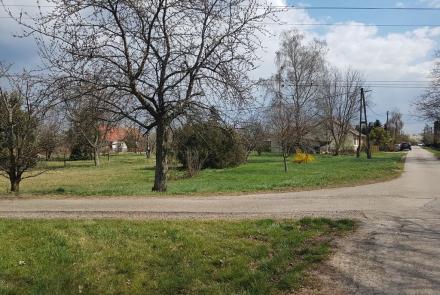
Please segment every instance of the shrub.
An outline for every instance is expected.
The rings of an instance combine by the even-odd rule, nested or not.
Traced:
[[[222,126],[216,121],[211,120],[207,122],[188,124],[174,133],[174,151],[178,160],[181,162],[186,169],[190,168],[190,174],[197,174],[197,170],[208,168],[220,169],[237,166],[245,162],[246,154],[239,137],[235,130],[229,127]]]
[[[294,163],[301,164],[307,164],[316,160],[313,156],[300,150],[298,151],[297,151],[293,159]]]
[[[389,150],[389,146],[392,142],[392,138],[390,132],[381,127],[374,127],[370,132],[370,140],[372,143],[372,145],[374,145],[378,146],[380,150],[384,151],[388,151]]]
[[[206,159],[206,155],[202,156],[201,156],[197,150],[193,150],[189,147],[186,151],[186,161],[187,175],[190,177],[196,176],[200,171],[203,167],[204,163]]]
[[[92,158],[91,153],[92,155],[91,149],[86,146],[80,143],[77,143],[73,145],[69,159],[73,161],[84,160],[91,160]]]

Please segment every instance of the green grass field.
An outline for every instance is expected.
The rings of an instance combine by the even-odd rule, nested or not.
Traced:
[[[112,220],[90,221],[58,220],[0,220],[0,294],[229,294],[288,294],[304,285],[310,284],[313,280],[307,272],[326,259],[331,251],[331,241],[339,235],[353,231],[356,224],[349,220],[332,221],[325,219],[304,219],[299,221],[276,221],[272,220],[250,221],[120,221]]]
[[[360,184],[390,179],[399,175],[403,169],[402,153],[377,153],[371,161],[365,158],[357,159],[353,156],[341,156],[337,157],[322,155],[318,155],[316,162],[308,164],[295,164],[290,161],[288,174],[284,172],[282,158],[276,155],[268,154],[261,156],[252,156],[249,163],[236,168],[220,170],[204,170],[197,176],[193,178],[185,178],[183,171],[171,170],[167,194],[174,195],[252,192],[280,190],[300,190]],[[67,167],[63,167],[63,162],[49,162],[50,166],[57,169],[37,177],[23,180],[20,188],[22,195],[62,195],[85,196],[140,196],[155,195],[151,191],[154,175],[154,163],[152,159],[148,160],[142,155],[129,154],[113,155],[109,162],[103,158],[101,167],[94,167],[92,161],[67,162]],[[0,179],[0,194],[6,195],[9,185],[6,179]]]
[[[439,159],[440,159],[440,149],[438,148],[429,148],[427,147],[426,149],[431,152]]]

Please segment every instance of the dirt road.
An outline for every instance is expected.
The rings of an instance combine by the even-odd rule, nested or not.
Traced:
[[[206,197],[187,197],[109,198],[45,199],[18,199],[0,200],[0,216],[7,217],[17,216],[22,217],[56,217],[60,216],[73,217],[207,217],[237,217],[270,216],[293,217],[306,215],[349,216],[361,218],[368,212],[377,212],[398,214],[412,209],[419,208],[432,201],[438,196],[440,185],[440,164],[428,152],[421,149],[416,149],[408,155],[405,171],[402,177],[391,182],[355,187],[291,193],[277,193],[236,196]]]
[[[30,199],[0,200],[0,217],[45,218],[65,217],[70,218],[97,218],[101,217],[132,218],[217,218],[298,217],[307,216],[350,217],[359,219],[364,223],[357,233],[340,243],[340,249],[329,263],[330,270],[324,280],[327,284],[325,292],[331,294],[341,293],[352,294],[440,294],[440,163],[428,151],[416,148],[408,154],[404,175],[398,179],[388,182],[357,187],[333,189],[305,192],[240,196],[169,198],[97,198],[56,200],[52,199]]]

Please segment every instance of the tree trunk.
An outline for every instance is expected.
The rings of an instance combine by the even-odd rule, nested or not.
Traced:
[[[283,153],[284,167],[284,171],[286,174],[288,170],[287,163],[288,155],[284,154]]]
[[[96,148],[94,149],[94,153],[93,155],[95,167],[99,167],[100,166],[99,149],[100,148]]]
[[[19,188],[21,179],[17,178],[10,178],[10,188],[11,192],[18,193],[19,193]]]
[[[247,163],[250,155],[252,151],[251,149],[250,151],[248,151],[246,152],[245,163]]]
[[[167,189],[167,174],[168,170],[167,157],[168,148],[167,143],[168,140],[166,131],[167,127],[163,121],[158,123],[156,133],[156,159],[155,176],[154,185],[152,190],[158,192],[165,192]]]
[[[340,150],[340,144],[335,141],[335,149],[333,155],[335,156],[339,156]]]

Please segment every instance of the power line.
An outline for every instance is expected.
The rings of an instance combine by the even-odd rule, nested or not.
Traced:
[[[281,23],[271,22],[263,22],[262,24],[270,25],[291,26],[334,26],[355,27],[440,27],[440,24],[364,24],[358,23],[360,24],[346,23],[287,23],[279,22]]]
[[[379,7],[375,6],[371,7],[342,6],[312,6],[290,5],[262,5],[257,8],[265,9],[269,8],[278,9],[301,10],[380,10],[403,11],[440,11],[440,8],[432,7]],[[25,4],[4,4],[1,6],[8,7],[35,7],[54,8],[58,5],[47,5]],[[244,5],[240,5],[238,6],[249,7]]]
[[[440,27],[440,24],[370,24],[372,23],[367,24],[359,23],[355,24],[351,23],[296,23],[274,22],[261,22],[261,24],[266,25],[289,26],[316,26],[329,27],[333,26],[335,27],[339,26],[344,27],[407,27],[411,28],[422,27],[428,27],[433,28]],[[14,19],[13,17],[9,16],[0,16],[0,19]],[[23,16],[19,19],[34,19],[31,17]]]
[[[368,88],[374,88],[397,89],[440,89],[440,86],[436,86],[419,84],[414,84],[401,82],[391,83],[370,83],[366,81],[362,81],[364,86]],[[323,87],[328,86],[327,84],[317,83],[311,83],[297,84],[285,82],[281,84],[285,86],[302,87]],[[267,82],[277,82],[273,79],[266,79],[262,81],[253,81],[255,84]],[[336,86],[343,87],[359,87],[359,86],[343,83],[341,83]],[[339,82],[345,82],[343,81],[336,81]]]
[[[345,6],[307,6],[285,5],[269,5],[267,6],[262,6],[262,8],[276,8],[280,9],[299,10],[381,10],[402,11],[440,11],[440,8],[430,7],[367,7]]]

